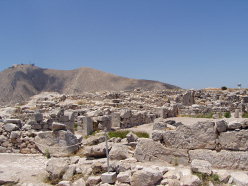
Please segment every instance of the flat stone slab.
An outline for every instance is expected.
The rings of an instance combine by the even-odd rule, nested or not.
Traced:
[[[15,182],[24,183],[31,183],[35,185],[49,185],[44,183],[43,182],[44,178],[46,174],[46,164],[47,160],[44,156],[40,155],[27,155],[19,154],[5,153],[1,153],[0,156],[0,184],[7,183],[17,183]]]

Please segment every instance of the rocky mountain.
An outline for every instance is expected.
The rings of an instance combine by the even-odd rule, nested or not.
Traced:
[[[178,87],[156,81],[134,79],[126,78],[89,68],[80,68],[73,70],[61,70],[45,69],[32,65],[15,65],[1,72],[0,73],[0,83],[1,87],[0,92],[0,105],[14,103],[27,100],[30,97],[39,93],[43,91],[53,91],[66,94],[78,94],[84,92],[92,92],[104,90],[110,91],[127,90],[131,90],[136,88],[140,88],[149,90],[162,89],[169,89],[178,88]]]

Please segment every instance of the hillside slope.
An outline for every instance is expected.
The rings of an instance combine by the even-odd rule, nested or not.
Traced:
[[[17,65],[0,72],[0,83],[1,87],[0,92],[0,105],[6,104],[15,103],[27,100],[30,97],[43,91],[50,91],[68,94],[78,94],[84,92],[92,92],[104,90],[112,91],[125,90],[131,90],[136,88],[140,88],[149,90],[162,89],[169,89],[178,88],[178,87],[164,83],[158,82],[159,81],[142,80],[126,78],[104,72],[97,70],[89,68],[81,68],[73,70],[61,70],[45,69],[41,68],[31,65]]]

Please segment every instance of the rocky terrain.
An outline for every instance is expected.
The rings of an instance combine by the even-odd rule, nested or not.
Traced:
[[[46,92],[33,96],[30,100],[14,106],[1,106],[0,111],[0,160],[0,184],[33,185],[59,185],[63,186],[100,185],[133,186],[140,185],[144,186],[161,185],[190,185],[194,186],[207,185],[248,185],[248,145],[247,141],[248,135],[248,93],[247,89],[213,90],[151,90],[136,89],[132,91],[101,91],[93,93],[69,94],[62,94],[51,92]],[[34,172],[25,171],[31,168],[34,163]],[[107,156],[109,157],[109,167],[108,165]]]
[[[107,73],[97,70],[89,68],[81,68],[73,70],[61,70],[45,69],[37,67],[33,65],[22,65],[15,65],[1,72],[0,73],[0,83],[1,87],[0,94],[0,105],[5,105],[10,103],[14,103],[21,102],[26,100],[32,96],[42,92],[43,91],[49,91],[62,93],[69,94],[77,94],[85,92],[93,92],[103,90],[111,91],[118,90],[132,90],[136,88],[141,88],[149,90],[162,89],[167,89],[178,88],[178,87],[171,85],[155,81],[141,80],[126,78]]]

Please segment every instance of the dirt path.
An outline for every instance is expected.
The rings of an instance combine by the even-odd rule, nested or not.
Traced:
[[[18,186],[19,185],[26,186],[34,186],[32,185],[38,186],[49,185],[44,183],[43,182],[44,178],[46,174],[46,171],[45,171],[47,159],[44,156],[40,155],[30,155],[16,154],[0,153],[0,185],[4,183],[5,182],[13,183],[14,182],[19,182]]]

